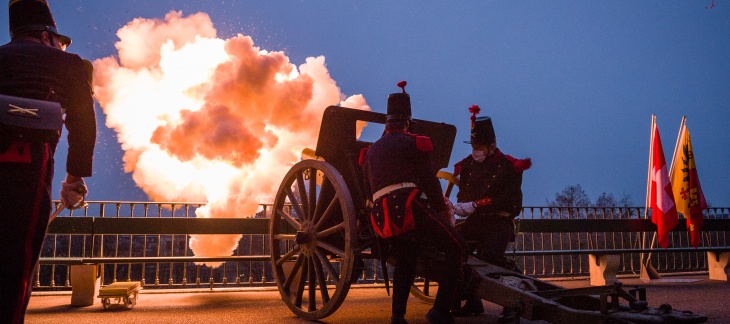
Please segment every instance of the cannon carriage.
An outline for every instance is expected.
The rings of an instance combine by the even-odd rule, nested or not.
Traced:
[[[316,149],[310,157],[294,164],[284,177],[275,197],[270,224],[271,259],[275,281],[282,299],[294,314],[308,320],[317,320],[333,314],[343,302],[351,286],[360,275],[362,259],[378,258],[380,251],[369,218],[368,200],[363,189],[365,179],[358,161],[361,150],[373,143],[357,140],[357,122],[385,124],[386,114],[334,106],[330,106],[324,112]],[[677,311],[665,304],[656,309],[648,306],[643,288],[637,288],[626,291],[619,284],[603,287],[567,289],[480,261],[470,256],[466,269],[463,291],[497,304],[515,309],[521,317],[564,323],[702,323],[708,321],[706,316]],[[434,148],[434,161],[439,168],[448,167],[456,132],[454,125],[414,119],[411,128],[413,133],[430,136]],[[423,301],[432,302],[437,288],[426,274],[424,284],[412,288],[411,293]],[[446,181],[446,196],[459,181],[450,174],[439,171],[439,177]],[[421,271],[438,263],[428,259],[435,256],[425,253]]]
[[[358,161],[361,149],[373,144],[356,139],[357,122],[385,124],[387,115],[374,112],[331,106],[324,113],[314,158],[303,160],[293,166],[285,176],[275,198],[271,220],[271,254],[275,280],[285,303],[298,316],[312,321],[333,314],[343,301],[351,285],[359,277],[361,260],[378,257],[375,234],[370,223],[366,194],[363,190],[363,173]],[[413,133],[431,136],[434,147],[434,162],[441,168],[447,167],[457,129],[452,125],[415,119],[412,124]]]

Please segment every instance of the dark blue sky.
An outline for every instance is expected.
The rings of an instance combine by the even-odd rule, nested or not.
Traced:
[[[374,111],[384,112],[388,93],[397,91],[396,82],[407,79],[415,118],[447,122],[459,128],[451,164],[469,154],[470,147],[460,141],[468,138],[468,107],[474,103],[482,107],[482,115],[492,116],[500,148],[508,155],[533,158],[533,168],[525,172],[523,185],[525,206],[543,205],[566,186],[580,184],[593,200],[603,192],[631,196],[635,205],[644,205],[651,117],[655,113],[667,158],[671,158],[681,117],[686,115],[701,181],[707,201],[714,207],[730,207],[730,171],[730,131],[730,1],[717,0],[713,9],[706,9],[712,1],[468,1],[464,2],[380,1],[356,2],[312,1],[111,1],[49,0],[60,31],[74,39],[70,50],[90,60],[115,55],[116,31],[134,18],[161,18],[171,10],[181,10],[184,16],[203,11],[211,17],[220,38],[229,38],[239,33],[252,37],[256,45],[268,51],[283,51],[296,66],[311,56],[325,56],[329,73],[345,95],[363,94]],[[98,108],[99,134],[93,177],[88,180],[91,200],[148,200],[122,168],[121,149],[112,131],[104,126],[105,115]],[[55,192],[64,173],[65,148],[57,153]],[[7,26],[7,15],[0,15],[0,25]],[[8,42],[9,36],[2,32],[0,43]]]

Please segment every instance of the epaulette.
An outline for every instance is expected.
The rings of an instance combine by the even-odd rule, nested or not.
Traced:
[[[414,135],[413,136],[415,137],[416,141],[416,146],[418,150],[425,152],[432,152],[433,150],[433,145],[429,137],[428,136]]]
[[[530,158],[522,159],[518,159],[511,156],[504,154],[505,158],[511,163],[516,172],[522,172],[530,168],[531,166],[531,160]]]
[[[364,165],[368,149],[370,148],[368,147],[361,149],[359,156],[359,158],[358,162],[360,166]]]
[[[467,157],[458,162],[454,165],[454,169],[453,176],[455,177],[459,176],[459,175],[462,170],[462,163],[469,157]]]

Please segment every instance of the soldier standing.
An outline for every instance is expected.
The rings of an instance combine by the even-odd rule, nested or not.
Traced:
[[[388,96],[387,118],[385,134],[362,153],[366,180],[366,192],[372,196],[373,206],[371,218],[375,231],[391,248],[391,254],[396,259],[393,277],[392,323],[407,323],[404,319],[410,288],[414,281],[417,252],[429,242],[442,251],[445,257],[445,261],[442,279],[437,279],[439,287],[434,305],[425,317],[432,323],[452,323],[453,319],[449,312],[454,299],[461,270],[461,264],[465,249],[464,242],[449,223],[450,216],[440,183],[436,176],[437,170],[431,159],[433,147],[429,138],[408,133],[411,121],[411,108],[409,95],[405,91],[406,81],[402,81],[397,85],[402,88],[402,93],[395,93]]]
[[[531,166],[531,159],[516,159],[503,153],[497,148],[495,132],[490,117],[475,117],[481,110],[475,105],[469,108],[471,114],[471,140],[467,142],[472,146],[472,153],[455,165],[454,175],[460,177],[459,190],[454,208],[456,215],[468,217],[457,229],[466,241],[477,241],[476,246],[470,248],[475,249],[478,258],[495,265],[518,271],[513,261],[506,259],[504,254],[509,242],[514,242],[514,218],[520,214],[522,207],[522,173]],[[481,298],[470,298],[459,313],[463,315],[484,313]],[[514,320],[515,313],[506,307],[499,319],[500,323]]]
[[[4,264],[0,269],[0,323],[22,323],[31,293],[33,276],[49,220],[51,208],[51,184],[54,168],[54,155],[64,122],[68,131],[68,156],[66,164],[67,176],[62,184],[61,199],[66,207],[73,208],[83,202],[86,191],[83,177],[91,176],[92,159],[96,138],[96,125],[91,86],[92,63],[83,60],[77,55],[64,52],[72,39],[59,33],[46,0],[10,0],[8,7],[11,42],[0,47],[0,124],[0,186],[3,190],[0,200],[0,257]]]

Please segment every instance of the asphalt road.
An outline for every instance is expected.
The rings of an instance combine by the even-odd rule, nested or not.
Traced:
[[[276,288],[258,289],[217,289],[212,291],[204,289],[170,293],[146,289],[140,294],[137,305],[129,310],[119,306],[105,311],[99,302],[92,306],[84,307],[70,307],[70,293],[61,294],[35,293],[31,299],[26,318],[26,323],[211,323],[312,323],[295,317],[282,301]],[[678,310],[687,310],[708,316],[708,323],[730,323],[730,285],[726,282],[682,278],[671,281],[642,282],[637,279],[621,279],[625,286],[640,285],[647,288],[647,299],[650,306],[655,307],[666,303]],[[340,308],[332,315],[319,321],[323,323],[388,323],[390,318],[390,300],[384,288],[352,288]],[[486,312],[478,316],[457,318],[457,323],[495,323],[501,307],[485,302]],[[411,297],[406,318],[411,324],[426,323],[424,316],[431,306]],[[564,287],[579,287],[589,285],[587,280],[555,282]],[[523,320],[522,323],[546,323],[542,321],[531,321]]]

